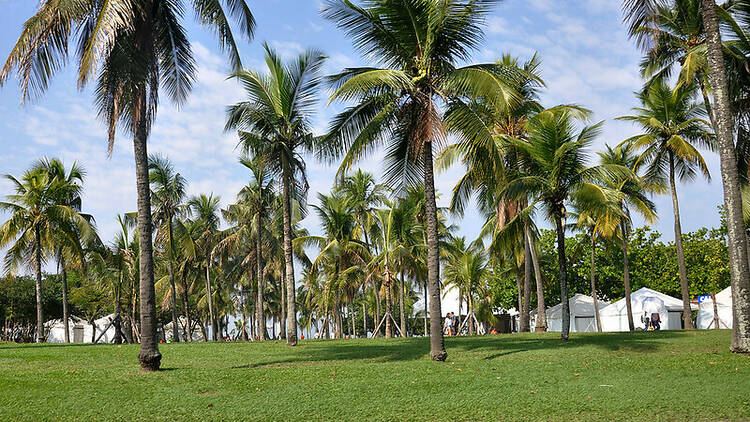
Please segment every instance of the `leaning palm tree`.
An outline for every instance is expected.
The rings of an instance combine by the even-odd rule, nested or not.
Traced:
[[[725,62],[722,51],[722,39],[719,24],[719,13],[715,0],[701,0],[702,17],[707,39],[706,43],[709,74],[709,79],[714,96],[714,115],[716,138],[720,158],[729,243],[730,278],[732,289],[735,321],[731,349],[738,352],[750,353],[750,264],[747,259],[748,243],[743,218],[742,201],[733,132],[733,121]],[[623,0],[623,7],[631,32],[652,15],[657,5],[665,0]]]
[[[149,179],[151,187],[151,194],[154,207],[153,212],[153,219],[160,233],[157,237],[161,237],[166,245],[166,256],[168,263],[168,273],[171,289],[171,301],[173,332],[173,338],[175,342],[179,342],[175,275],[175,261],[176,253],[174,243],[174,220],[181,213],[186,194],[186,179],[176,172],[167,158],[157,155],[152,155],[149,159]]]
[[[141,325],[142,334],[139,358],[143,370],[158,370],[161,357],[158,346],[153,267],[151,214],[148,169],[147,139],[156,116],[159,94],[165,94],[176,104],[184,103],[192,87],[197,71],[193,52],[182,21],[185,9],[193,10],[199,22],[216,33],[222,49],[227,51],[232,64],[236,69],[241,66],[237,44],[230,25],[230,18],[237,23],[242,33],[249,39],[254,31],[255,20],[244,0],[172,0],[110,1],[86,0],[67,2],[43,0],[36,14],[25,23],[22,32],[0,72],[0,87],[14,71],[18,76],[24,101],[45,91],[54,75],[66,64],[72,40],[76,46],[78,84],[81,88],[97,77],[95,93],[97,112],[108,128],[109,150],[113,147],[116,127],[121,123],[133,137],[137,181],[140,253]]]
[[[89,222],[69,201],[80,193],[80,185],[57,176],[38,165],[25,172],[19,180],[11,175],[4,176],[13,184],[14,194],[6,195],[6,200],[0,203],[0,209],[10,214],[10,218],[0,227],[0,249],[7,249],[4,263],[5,271],[11,273],[25,264],[32,268],[36,279],[37,334],[36,342],[44,342],[44,318],[42,304],[42,266],[44,261],[55,249],[62,239],[66,247],[81,244],[80,239],[94,238],[93,229]]]
[[[256,71],[242,70],[231,75],[242,84],[248,97],[246,101],[228,107],[226,130],[238,130],[240,137],[240,142],[244,150],[263,162],[270,174],[281,177],[284,226],[284,244],[287,314],[287,346],[297,345],[297,320],[295,303],[296,293],[293,262],[291,201],[294,197],[300,204],[304,204],[308,186],[304,161],[300,153],[312,150],[314,142],[311,119],[317,103],[317,93],[320,82],[319,72],[325,58],[319,51],[308,50],[291,63],[285,65],[275,51],[265,44],[265,58],[269,73],[265,75]]]
[[[540,112],[529,120],[526,128],[528,140],[512,140],[513,145],[519,152],[519,159],[525,172],[509,182],[501,195],[508,200],[519,200],[530,197],[530,203],[514,220],[520,219],[532,212],[537,205],[544,206],[548,218],[554,221],[557,239],[557,252],[563,320],[561,338],[565,341],[569,338],[570,320],[568,299],[567,262],[565,251],[565,226],[563,220],[567,217],[566,203],[590,182],[603,178],[610,174],[628,175],[630,171],[624,167],[611,165],[601,165],[587,168],[587,155],[586,150],[600,132],[601,123],[577,129],[576,122],[588,114],[584,110],[574,107],[560,106]]]
[[[623,277],[627,315],[629,323],[629,331],[635,331],[631,299],[631,287],[629,266],[628,245],[629,235],[632,225],[631,213],[638,212],[647,223],[656,222],[657,216],[654,203],[648,198],[649,194],[665,192],[665,187],[659,183],[648,183],[639,178],[630,178],[616,177],[600,181],[607,188],[617,192],[621,195],[620,207],[622,211],[619,225],[620,237],[622,242],[623,258]],[[636,155],[626,147],[617,147],[613,148],[607,145],[605,150],[598,153],[602,164],[610,164],[619,165],[630,169],[637,175],[641,164]]]
[[[634,109],[636,115],[619,117],[620,120],[635,122],[644,130],[643,134],[636,135],[624,141],[632,150],[642,150],[639,161],[645,166],[645,180],[651,183],[662,183],[667,179],[670,186],[674,215],[675,244],[677,255],[683,305],[683,315],[684,327],[688,329],[694,328],[690,303],[689,287],[683,246],[679,206],[676,187],[677,177],[683,182],[693,180],[699,171],[710,180],[708,167],[697,147],[713,150],[715,146],[709,123],[702,118],[706,112],[704,107],[693,101],[695,90],[690,86],[680,86],[672,89],[663,82],[657,82],[638,96],[643,106]]]
[[[347,0],[329,0],[323,10],[324,16],[338,25],[354,40],[355,47],[371,58],[377,57],[381,67],[351,68],[329,78],[333,89],[331,101],[356,101],[357,105],[347,109],[335,118],[319,154],[332,162],[343,157],[339,172],[344,173],[358,159],[381,145],[386,145],[386,181],[393,184],[414,184],[423,178],[425,191],[428,256],[428,283],[430,287],[431,341],[431,358],[443,362],[447,357],[441,327],[438,227],[433,164],[433,147],[444,145],[447,135],[440,105],[446,99],[483,96],[489,101],[500,103],[508,102],[517,95],[505,82],[504,70],[493,64],[482,64],[458,67],[458,62],[469,60],[471,51],[480,46],[484,22],[497,0],[433,0],[415,1],[375,0],[367,1],[361,6]]]

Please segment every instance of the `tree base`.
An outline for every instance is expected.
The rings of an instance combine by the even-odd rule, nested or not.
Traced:
[[[296,339],[288,339],[286,345],[290,347],[294,347],[298,344]]]
[[[543,326],[536,326],[534,331],[537,333],[543,333],[547,331],[547,327]]]
[[[153,354],[139,354],[139,359],[141,366],[141,371],[146,372],[158,371],[160,368],[160,363],[162,356],[158,351]]]
[[[448,355],[446,351],[442,349],[442,351],[435,352],[431,351],[430,356],[433,361],[442,362],[446,360]]]

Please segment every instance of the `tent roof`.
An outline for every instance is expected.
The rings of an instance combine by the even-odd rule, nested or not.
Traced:
[[[577,293],[569,299],[569,304],[571,316],[594,316],[594,306],[593,297]],[[547,318],[561,318],[562,310],[562,303],[560,303],[547,309]],[[600,313],[603,307],[609,305],[608,301],[599,300]]]
[[[642,303],[643,300],[649,297],[655,297],[663,301],[665,306],[668,311],[682,311],[683,307],[683,304],[681,300],[648,288],[644,287],[631,294],[631,301],[635,307],[636,303]],[[626,313],[626,302],[624,297],[599,311],[601,315],[622,315]],[[691,308],[697,309],[697,306],[691,304]]]

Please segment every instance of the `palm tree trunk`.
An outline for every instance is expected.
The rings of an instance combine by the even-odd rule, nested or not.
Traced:
[[[430,348],[430,357],[436,361],[445,361],[447,357],[441,325],[440,276],[439,247],[437,209],[435,195],[432,142],[424,142],[423,151],[424,178],[425,184],[425,205],[426,217],[428,285],[430,292],[430,313],[431,317]]]
[[[736,164],[733,135],[733,125],[724,65],[720,33],[715,0],[702,0],[703,18],[707,36],[708,59],[714,97],[717,141],[718,142],[728,230],[729,246],[730,278],[732,289],[734,323],[731,350],[735,352],[750,353],[750,268],[746,259],[748,252],[748,245],[743,218],[739,179]]]
[[[262,260],[262,248],[261,225],[261,220],[260,215],[256,215],[256,261],[257,283],[256,314],[256,332],[259,341],[267,340],[268,336],[266,330],[266,321],[263,308],[264,300],[263,296],[264,284],[264,266]]]
[[[35,232],[35,276],[36,280],[35,287],[36,296],[37,326],[37,337],[36,342],[41,343],[45,341],[44,332],[44,319],[43,312],[42,289],[42,267],[41,263],[42,259],[41,254],[41,235],[38,227],[35,226],[34,230]]]
[[[284,269],[281,274],[280,287],[279,285],[281,296],[281,307],[280,311],[281,315],[278,316],[278,320],[280,337],[282,336],[286,339],[286,314],[287,316],[286,308],[287,304],[286,299],[286,273]],[[274,335],[274,340],[276,337]]]
[[[64,334],[64,343],[70,343],[69,334],[69,320],[68,301],[67,296],[68,292],[67,283],[67,274],[64,257],[61,255],[59,260],[61,271],[62,305],[63,314]]]
[[[183,269],[182,274],[182,280],[183,290],[182,295],[183,309],[186,320],[186,341],[192,342],[193,333],[192,330],[192,323],[190,315],[189,302],[188,291],[188,287],[186,279],[186,269]]]
[[[635,330],[633,318],[631,295],[632,288],[631,287],[629,269],[628,244],[628,238],[629,236],[627,224],[624,219],[621,223],[622,238],[623,256],[623,269],[624,279],[625,295],[627,314],[629,328],[630,332]]]
[[[687,277],[685,260],[681,229],[680,215],[678,199],[676,189],[675,172],[674,157],[673,153],[669,153],[669,179],[674,216],[675,245],[678,259],[678,267],[680,280],[682,301],[683,301],[683,320],[685,329],[693,329],[694,327],[692,320],[692,312],[690,306],[689,286]]]
[[[565,231],[562,219],[562,210],[559,209],[554,212],[557,234],[557,249],[559,273],[560,293],[562,308],[562,326],[561,339],[566,342],[569,338],[570,326],[570,315],[567,278],[567,264],[565,252]]]
[[[530,303],[531,289],[532,267],[529,244],[524,233],[524,271],[523,294],[523,302],[521,310],[522,317],[521,320],[521,332],[530,332]]]
[[[592,295],[594,306],[595,317],[597,332],[602,332],[599,310],[598,302],[598,298],[595,279],[596,278],[595,267],[596,241],[595,234],[592,233],[592,242],[591,261],[590,280]]]
[[[522,324],[523,314],[522,310],[523,306],[523,282],[521,274],[521,270],[517,263],[514,263],[515,267],[516,284],[517,292],[517,303],[518,319],[518,323],[517,332],[522,332]]]
[[[468,327],[469,335],[472,336],[475,334],[473,307],[472,293],[473,292],[469,291],[467,297],[467,306],[468,310],[467,317],[469,318],[468,323]]]
[[[170,253],[168,266],[171,289],[171,296],[173,332],[173,342],[179,342],[178,319],[177,307],[176,286],[174,276],[174,247],[173,240],[172,217],[171,215],[167,214],[167,218],[169,242],[169,251]]]
[[[139,360],[143,371],[151,371],[158,370],[160,366],[161,355],[158,349],[157,318],[156,313],[156,301],[154,283],[152,240],[152,227],[147,145],[148,127],[148,122],[145,87],[140,89],[135,100],[135,106],[138,111],[138,120],[133,141],[136,171],[138,202],[137,212],[139,243],[140,337],[141,345],[139,355]]]
[[[217,341],[218,335],[218,326],[215,314],[214,312],[212,291],[210,275],[210,262],[207,262],[205,268],[206,289],[208,306],[209,310],[209,316],[211,327],[211,340]]]
[[[286,280],[287,324],[286,329],[288,346],[296,346],[297,342],[296,308],[295,297],[295,288],[292,247],[291,212],[291,197],[290,186],[292,174],[290,174],[289,165],[284,158],[282,165],[283,165],[283,234]]]
[[[424,336],[428,336],[429,333],[428,328],[428,321],[427,323],[428,315],[428,299],[427,297],[428,293],[427,284],[425,280],[423,294],[424,292]]]
[[[390,271],[386,265],[385,282],[386,295],[385,306],[386,306],[384,315],[385,321],[385,338],[393,338],[391,320],[391,302],[392,304],[391,280]]]
[[[535,327],[535,332],[546,332],[547,326],[546,311],[544,297],[544,287],[537,252],[535,240],[527,223],[525,226],[526,236],[528,242],[533,264],[536,283],[537,297],[537,313]]]
[[[375,294],[376,304],[376,310],[375,321],[374,325],[377,326],[381,320],[381,299],[380,295],[381,285],[376,278],[373,278],[373,289]],[[373,332],[373,338],[379,333]]]
[[[404,301],[405,289],[405,285],[404,276],[401,272],[400,279],[400,291],[399,296],[400,318],[400,323],[401,337],[406,338],[406,328],[405,305]]]
[[[364,299],[363,300],[362,304],[363,312],[363,331],[362,333],[364,338],[367,338],[367,328],[368,330],[367,323],[367,318],[366,305]]]
[[[113,324],[115,329],[114,339],[113,340],[114,344],[121,344],[122,342],[121,316],[120,315],[122,288],[122,269],[118,264],[118,283],[115,289],[115,293],[114,308],[113,312],[115,316]],[[66,333],[68,330],[66,326]]]

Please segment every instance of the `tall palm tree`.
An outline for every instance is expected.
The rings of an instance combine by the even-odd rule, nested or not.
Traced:
[[[57,231],[58,239],[54,241],[54,249],[61,275],[62,299],[64,334],[64,339],[66,343],[70,342],[69,335],[69,321],[68,298],[67,271],[70,266],[85,271],[86,261],[84,254],[84,246],[80,234],[76,235],[77,226],[73,225],[67,229]],[[79,213],[91,224],[95,221],[91,215],[81,213],[82,200],[81,195],[86,171],[75,162],[67,171],[62,161],[56,158],[49,159],[43,158],[34,165],[35,168],[48,172],[50,180],[60,179],[73,186],[79,186],[79,190],[73,190],[70,197],[65,201],[72,209]],[[94,238],[86,240],[93,242]],[[94,236],[96,231],[91,231]]]
[[[738,352],[750,353],[750,264],[746,258],[748,253],[748,242],[743,219],[742,202],[734,139],[734,129],[725,62],[722,52],[722,39],[719,24],[719,13],[715,0],[701,0],[702,14],[707,40],[709,78],[714,98],[714,114],[716,138],[719,153],[727,221],[730,257],[730,276],[732,288],[735,321],[731,349]],[[623,8],[631,31],[650,16],[659,0],[623,0]]]
[[[200,256],[205,274],[206,297],[211,327],[211,339],[217,341],[219,328],[214,303],[215,292],[211,282],[211,270],[213,266],[213,254],[216,243],[220,223],[219,206],[220,198],[215,196],[202,194],[191,198],[187,202],[187,213],[192,219],[193,230],[197,238],[187,237],[187,245],[196,252],[195,256]]]
[[[713,150],[715,146],[709,123],[702,118],[705,114],[705,108],[693,101],[695,89],[690,86],[679,86],[672,89],[663,82],[657,82],[638,96],[643,106],[634,109],[636,115],[619,117],[619,120],[636,122],[645,132],[625,140],[633,150],[642,150],[639,161],[643,162],[646,182],[661,183],[667,179],[670,187],[674,214],[675,243],[677,254],[683,304],[683,315],[684,327],[688,329],[694,328],[690,303],[689,287],[683,247],[679,206],[676,187],[677,176],[683,182],[693,180],[699,171],[710,180],[708,167],[697,147]]]
[[[536,55],[524,63],[509,55],[505,55],[496,63],[505,69],[509,85],[514,85],[519,99],[508,104],[494,104],[483,100],[466,102],[452,101],[446,117],[447,126],[462,135],[459,142],[446,148],[438,159],[438,167],[445,168],[460,159],[467,169],[466,173],[455,185],[451,202],[451,209],[462,215],[472,194],[476,192],[480,211],[486,216],[488,227],[497,235],[506,229],[507,222],[513,219],[528,201],[515,204],[500,200],[499,194],[507,183],[520,171],[517,153],[508,139],[526,139],[525,127],[528,120],[543,109],[538,100],[539,89],[544,86],[539,70],[541,62]],[[537,235],[532,217],[528,216],[513,234],[499,236],[514,242],[523,244],[523,260],[526,274],[519,294],[521,330],[529,330],[529,305],[531,272],[532,266],[536,280],[537,304],[536,331],[546,331],[546,314],[542,276],[537,254],[536,239]],[[502,250],[513,245],[494,245],[490,247],[495,250]],[[493,244],[501,240],[493,235]]]
[[[619,227],[623,253],[623,276],[627,315],[629,323],[629,331],[635,331],[631,299],[630,295],[632,291],[630,279],[628,248],[628,240],[632,225],[631,217],[633,212],[639,213],[647,223],[653,223],[657,218],[654,204],[647,196],[653,193],[664,193],[665,187],[658,183],[648,183],[639,178],[628,178],[617,177],[599,181],[609,189],[619,193],[621,200],[620,206],[622,211]],[[630,169],[637,175],[641,164],[636,155],[626,147],[617,147],[613,148],[607,145],[605,150],[598,153],[602,164],[608,164],[619,165]]]
[[[83,87],[96,78],[95,98],[97,111],[107,127],[110,153],[115,139],[116,126],[121,122],[133,136],[138,200],[141,304],[141,349],[139,357],[143,371],[158,370],[161,356],[158,350],[157,325],[153,270],[152,233],[147,143],[151,128],[156,116],[159,94],[166,94],[174,103],[181,104],[186,100],[196,76],[194,55],[182,21],[185,9],[193,10],[198,21],[217,35],[222,49],[227,51],[232,64],[236,69],[241,66],[238,48],[230,23],[230,18],[236,22],[243,35],[251,39],[255,26],[255,20],[245,0],[172,0],[110,1],[88,0],[69,2],[43,0],[35,15],[26,22],[0,73],[0,87],[14,71],[18,75],[24,100],[46,91],[51,79],[67,62],[71,40],[77,45],[78,85]]]
[[[503,70],[492,64],[480,64],[457,68],[457,62],[469,60],[471,51],[480,46],[483,36],[483,24],[497,0],[430,0],[420,1],[374,0],[365,2],[361,6],[347,0],[328,0],[322,14],[344,30],[354,41],[355,46],[369,58],[377,58],[382,68],[374,67],[351,68],[329,78],[334,91],[330,101],[355,100],[358,104],[337,115],[319,153],[331,161],[344,157],[339,172],[343,173],[358,159],[381,145],[386,145],[386,181],[392,183],[414,184],[420,178],[424,180],[428,250],[428,283],[430,288],[431,338],[431,358],[442,362],[447,358],[441,327],[438,225],[433,166],[433,148],[445,143],[446,133],[440,103],[450,98],[485,96],[489,101],[506,102],[516,95],[511,88],[503,83]]]
[[[304,205],[308,186],[304,161],[300,153],[312,150],[314,142],[311,119],[317,103],[318,88],[321,80],[318,75],[325,58],[319,51],[309,50],[290,63],[285,65],[275,51],[265,44],[265,59],[269,74],[265,75],[255,71],[245,69],[231,75],[242,83],[248,100],[229,106],[226,129],[239,131],[241,143],[245,151],[262,161],[270,173],[281,178],[284,225],[284,244],[287,315],[287,346],[297,345],[296,291],[294,277],[291,202],[293,198]]]
[[[373,175],[358,169],[355,173],[344,178],[338,189],[346,195],[347,199],[355,214],[358,227],[367,249],[371,249],[370,232],[374,226],[374,209],[386,202],[389,189],[385,184],[376,183]],[[367,331],[367,314],[365,302],[363,300],[363,322],[364,331],[365,335]],[[366,294],[367,285],[363,282],[362,289],[362,295]],[[376,278],[373,278],[373,290],[377,291]],[[380,302],[376,301],[377,310],[375,315],[379,316],[380,312],[378,303]]]
[[[512,140],[513,145],[519,150],[519,157],[525,172],[509,182],[502,195],[510,200],[520,200],[524,198],[531,198],[530,205],[520,212],[520,216],[530,213],[537,205],[542,205],[546,210],[547,217],[554,221],[556,230],[560,289],[563,317],[561,338],[565,341],[569,338],[570,321],[567,278],[567,261],[565,251],[565,226],[563,221],[566,217],[566,203],[590,182],[601,179],[608,174],[630,174],[629,170],[620,166],[606,165],[587,167],[587,155],[586,150],[600,132],[601,123],[590,126],[577,127],[576,123],[588,115],[580,108],[561,106],[540,112],[528,121],[526,129],[528,140]]]
[[[248,263],[248,268],[253,262],[255,270],[254,276],[257,282],[255,306],[256,330],[259,340],[267,339],[266,320],[263,295],[266,288],[264,279],[265,267],[263,256],[264,252],[269,250],[267,238],[272,235],[266,226],[276,200],[276,195],[273,185],[274,181],[261,160],[252,160],[247,157],[242,157],[239,162],[250,171],[252,179],[238,194],[236,204],[230,205],[224,214],[226,220],[236,225],[232,233],[222,239],[221,244],[228,244],[233,250],[241,249],[247,241],[255,244],[250,249],[250,254],[242,261]]]
[[[176,253],[174,243],[174,219],[181,213],[186,194],[186,179],[176,172],[167,158],[157,155],[151,155],[149,159],[149,177],[153,207],[153,218],[162,238],[166,243],[168,267],[168,273],[171,289],[171,303],[173,330],[173,338],[175,342],[179,342],[177,309],[175,277],[175,261]]]
[[[78,183],[71,183],[65,178],[57,176],[42,166],[34,166],[18,179],[10,175],[4,175],[13,185],[15,193],[6,195],[6,200],[0,203],[0,209],[10,214],[10,218],[0,227],[0,249],[7,249],[4,262],[5,271],[11,273],[26,263],[33,270],[36,281],[36,299],[37,313],[36,342],[44,342],[44,318],[42,304],[42,263],[54,250],[56,244],[63,240],[66,247],[81,244],[80,239],[89,239],[93,237],[93,229],[89,222],[71,203],[71,199],[79,195],[81,187]]]

